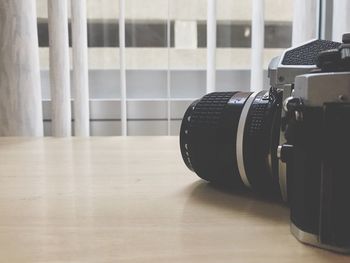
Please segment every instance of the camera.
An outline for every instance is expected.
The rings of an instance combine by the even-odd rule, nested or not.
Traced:
[[[180,146],[182,157],[187,167],[204,180],[235,189],[248,188],[260,194],[276,197],[284,201],[290,206],[291,216],[291,232],[300,242],[338,252],[350,253],[350,211],[349,206],[350,197],[350,34],[343,34],[343,43],[324,40],[313,40],[296,47],[285,50],[282,55],[271,60],[268,71],[271,89],[257,92],[216,92],[208,94],[192,103],[185,112],[180,131]]]

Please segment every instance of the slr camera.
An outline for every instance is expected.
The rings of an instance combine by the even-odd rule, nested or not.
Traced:
[[[285,50],[283,54],[270,62],[268,72],[271,89],[258,92],[215,92],[206,95],[189,106],[182,121],[180,135],[180,147],[182,156],[187,167],[203,179],[213,183],[228,186],[232,188],[248,188],[258,193],[278,197],[290,206],[291,216],[291,232],[301,242],[338,252],[350,253],[350,72],[350,34],[343,34],[343,43],[321,40],[314,40],[297,47]]]

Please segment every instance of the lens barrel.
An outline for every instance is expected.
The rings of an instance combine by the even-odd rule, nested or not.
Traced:
[[[238,188],[249,187],[258,192],[279,194],[277,164],[277,156],[276,152],[279,138],[279,124],[282,98],[275,90],[252,93],[253,92],[216,92],[205,95],[203,98],[192,103],[187,110],[183,119],[180,132],[180,146],[183,159],[188,168],[195,172],[199,177],[213,183]]]

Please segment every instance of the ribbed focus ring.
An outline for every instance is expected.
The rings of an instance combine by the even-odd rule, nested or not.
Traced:
[[[190,122],[191,127],[195,128],[198,127],[217,127],[217,126],[223,115],[225,106],[229,100],[234,94],[234,92],[216,92],[207,95],[202,98],[198,103],[195,108],[195,110],[192,114]]]
[[[237,128],[241,112],[244,104],[250,93],[240,92],[216,92],[207,95],[198,101],[194,102],[187,110],[181,125],[180,138],[180,145],[183,159],[188,167],[203,179],[220,184],[227,184],[236,187],[244,186],[238,174],[235,149]]]
[[[222,161],[229,156],[224,157],[223,154],[222,144],[220,141],[222,137],[221,133],[224,131],[222,127],[225,108],[229,100],[236,93],[232,92],[228,92],[222,93],[216,92],[204,96],[197,104],[190,120],[190,131],[191,147],[190,152],[192,164],[195,171],[201,178],[213,182],[219,182],[228,177],[222,169],[223,169]]]

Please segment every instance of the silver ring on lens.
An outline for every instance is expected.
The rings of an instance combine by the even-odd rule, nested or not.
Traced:
[[[244,163],[243,146],[244,133],[246,121],[248,114],[250,108],[254,101],[256,97],[260,92],[260,91],[251,94],[244,105],[243,109],[241,113],[238,125],[236,143],[236,152],[238,168],[241,179],[246,187],[251,188],[251,185],[248,179],[246,172]]]

